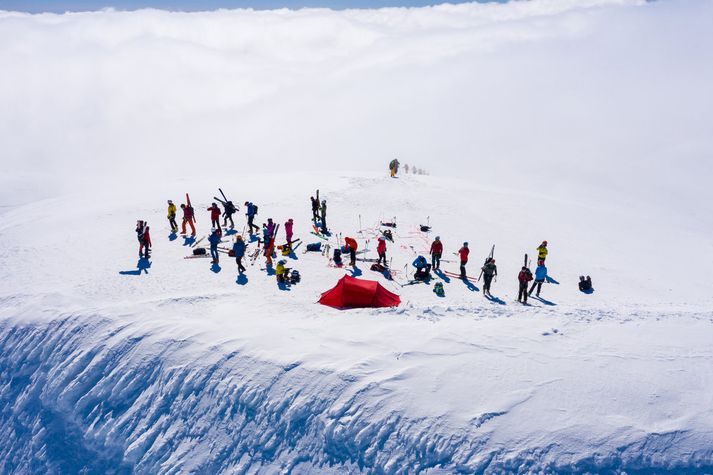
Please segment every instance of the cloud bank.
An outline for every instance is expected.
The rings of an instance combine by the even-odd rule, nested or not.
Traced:
[[[439,174],[470,177],[478,182],[535,189],[596,189],[625,196],[633,189],[642,200],[680,195],[682,200],[707,197],[713,149],[713,57],[713,33],[707,20],[713,16],[712,1],[536,0],[503,4],[468,4],[415,8],[334,11],[323,9],[258,11],[242,10],[184,13],[149,10],[34,15],[0,12],[0,158],[6,181],[43,183],[42,189],[71,186],[81,181],[155,180],[213,173],[301,169],[380,170],[395,156]]]

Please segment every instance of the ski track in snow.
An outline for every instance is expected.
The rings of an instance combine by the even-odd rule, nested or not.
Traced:
[[[289,263],[300,270],[304,280],[289,292],[280,292],[258,263],[248,267],[247,284],[237,284],[234,261],[222,255],[220,272],[214,273],[207,262],[181,259],[190,252],[180,239],[169,241],[162,204],[167,196],[179,201],[184,190],[170,184],[119,204],[115,195],[96,193],[91,203],[78,196],[63,196],[6,211],[0,230],[5,245],[0,252],[0,277],[6,284],[0,293],[0,429],[7,439],[0,447],[1,473],[276,473],[417,473],[586,472],[713,471],[713,370],[713,314],[704,291],[697,300],[662,291],[668,282],[642,283],[629,278],[627,265],[645,265],[654,244],[642,243],[640,253],[607,261],[607,250],[592,254],[577,251],[578,232],[600,239],[608,228],[577,229],[551,226],[546,237],[553,243],[548,265],[561,284],[544,286],[543,295],[554,306],[533,300],[530,308],[514,302],[515,277],[523,255],[542,240],[534,220],[517,224],[491,219],[478,209],[453,209],[453,196],[478,202],[489,192],[457,182],[428,177],[372,178],[346,176],[322,185],[321,195],[328,199],[333,230],[358,237],[358,213],[367,232],[358,240],[375,254],[373,230],[380,219],[396,218],[399,224],[388,252],[398,271],[429,243],[411,229],[427,217],[445,242],[448,256],[464,238],[474,243],[469,272],[474,272],[494,240],[501,278],[492,289],[506,304],[493,304],[455,279],[445,284],[446,299],[438,299],[427,285],[400,287],[379,277],[382,284],[402,295],[402,307],[342,312],[313,303],[346,271],[328,267],[321,254],[299,254]],[[253,199],[260,205],[260,222],[271,215],[280,223],[294,216],[297,236],[308,242],[308,196],[325,178],[306,175],[303,179],[273,177],[275,190],[261,190],[258,177],[241,189],[236,202]],[[148,274],[119,274],[134,268],[137,248],[132,226],[136,217],[150,220],[154,249]],[[190,191],[198,214],[199,236],[204,235],[213,184],[195,183]],[[580,268],[597,268],[603,262],[613,270],[594,274],[596,292],[586,297],[575,290]],[[572,205],[552,201],[539,217],[553,224]],[[697,287],[694,274],[675,284]],[[362,277],[377,279],[363,262]],[[519,202],[521,197],[504,193],[501,198]],[[59,221],[54,209],[70,210]]]

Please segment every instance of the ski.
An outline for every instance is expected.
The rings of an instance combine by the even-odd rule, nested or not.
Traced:
[[[203,255],[198,255],[184,256],[184,259],[188,259],[205,258],[209,258],[213,257],[209,254],[201,254]]]
[[[310,233],[326,241],[330,240],[329,239],[329,238],[322,235],[314,232],[315,231],[310,232]]]
[[[203,236],[200,238],[191,245],[191,248],[195,248],[200,242],[204,240],[206,236]]]

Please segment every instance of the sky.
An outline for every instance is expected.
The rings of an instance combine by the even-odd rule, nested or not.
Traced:
[[[358,8],[374,8],[398,6],[416,7],[444,3],[440,0],[119,0],[0,0],[0,10],[31,12],[29,13],[49,12],[60,13],[68,11],[94,11],[110,7],[120,10],[133,10],[143,8],[153,8],[182,11],[200,11],[213,10],[221,8],[242,8],[265,9],[285,8],[296,9],[306,7],[327,7],[335,9]],[[466,3],[466,0],[450,0],[449,3]],[[496,2],[503,0],[474,0],[479,2],[492,1]]]

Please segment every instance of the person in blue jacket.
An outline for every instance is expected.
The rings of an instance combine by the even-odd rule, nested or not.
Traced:
[[[529,295],[532,295],[533,289],[537,288],[536,296],[540,295],[541,288],[547,277],[547,269],[543,262],[536,268],[535,275],[535,279],[531,288],[530,287]]]
[[[208,239],[210,244],[210,248],[211,256],[213,259],[212,264],[218,264],[219,262],[218,244],[221,242],[222,233],[219,228],[213,228],[211,234]]]
[[[237,235],[236,239],[232,249],[235,257],[238,268],[239,274],[243,274],[246,270],[243,265],[242,260],[245,254],[246,245],[241,235]]]
[[[431,269],[431,265],[430,265],[425,257],[420,254],[413,262],[412,264],[416,269],[414,276],[415,279],[419,280],[428,278]]]
[[[254,235],[253,230],[258,231],[261,229],[256,225],[254,223],[254,218],[257,213],[257,206],[251,202],[247,201],[243,204],[245,205],[247,219],[248,231],[250,235]]]

